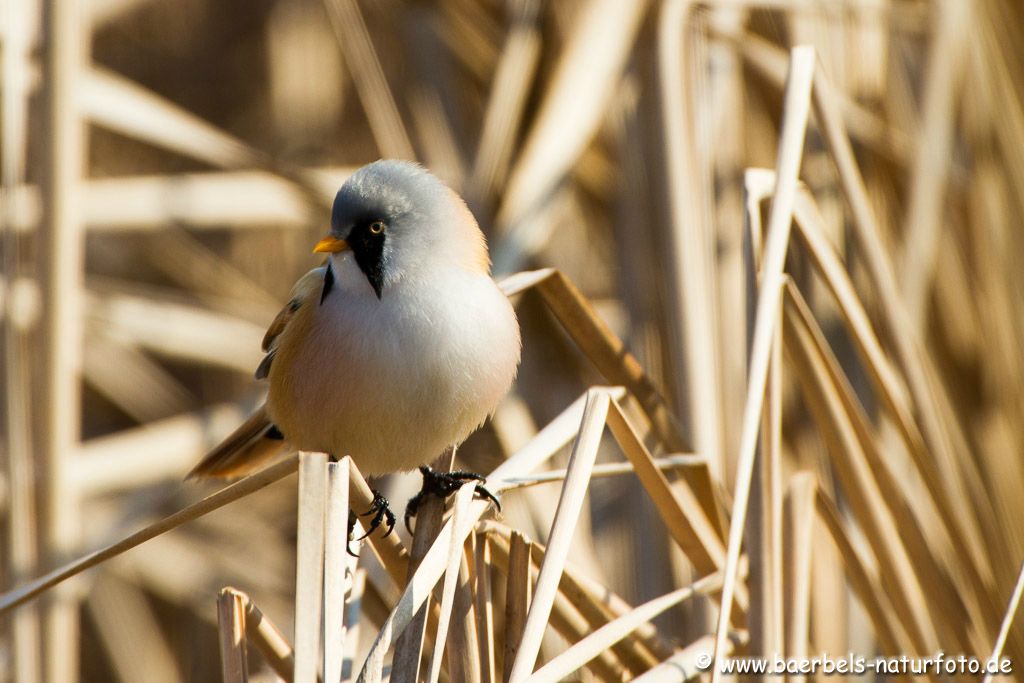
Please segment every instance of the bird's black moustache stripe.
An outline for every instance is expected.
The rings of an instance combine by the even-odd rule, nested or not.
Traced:
[[[335,279],[330,261],[328,259],[320,301],[321,305],[333,287]]]

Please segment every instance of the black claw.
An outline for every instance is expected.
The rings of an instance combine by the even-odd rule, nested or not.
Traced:
[[[373,490],[374,497],[369,509],[359,516],[372,516],[368,530],[357,540],[362,540],[366,538],[384,523],[388,529],[383,536],[385,538],[393,532],[396,521],[396,517],[390,509],[388,500],[379,491]]]
[[[423,485],[419,493],[408,501],[404,517],[405,528],[412,533],[409,520],[416,515],[419,507],[427,495],[434,495],[444,500],[455,492],[464,484],[469,481],[475,481],[482,482],[475,487],[475,494],[493,503],[500,512],[501,508],[500,502],[494,495],[481,484],[487,482],[483,476],[473,472],[465,471],[438,472],[427,466],[419,466],[423,479]]]
[[[481,485],[477,485],[475,488],[475,492],[478,496],[487,500],[494,504],[498,511],[501,512],[501,506],[500,502],[488,489]]]

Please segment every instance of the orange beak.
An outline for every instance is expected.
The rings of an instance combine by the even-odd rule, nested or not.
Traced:
[[[350,249],[350,247],[346,240],[338,238],[328,235],[319,241],[315,246],[313,250],[314,253],[335,253],[344,251]]]

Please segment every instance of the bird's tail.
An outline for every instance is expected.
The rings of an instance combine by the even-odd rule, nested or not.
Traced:
[[[260,408],[200,461],[187,475],[185,479],[200,478],[234,478],[248,474],[281,452],[284,444],[268,416],[265,405]]]

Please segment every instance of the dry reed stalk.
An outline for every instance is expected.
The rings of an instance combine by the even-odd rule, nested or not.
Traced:
[[[382,525],[367,536],[368,544],[390,577],[395,586],[400,587],[405,585],[410,560],[408,552],[396,534],[390,533]],[[351,510],[368,510],[373,506],[374,494],[353,461],[349,459],[350,474],[349,479],[350,485],[349,496]]]
[[[320,659],[321,629],[324,589],[323,585],[325,540],[324,532],[327,491],[327,455],[322,453],[299,453],[299,462],[297,540],[295,616],[295,667],[293,676],[295,683],[316,683]]]
[[[493,594],[491,588],[491,577],[492,571],[490,546],[487,534],[474,534],[475,543],[471,575],[475,580],[475,584],[472,588],[475,604],[476,626],[480,651],[481,671],[481,683],[497,683],[496,663]]]
[[[838,112],[833,88],[824,72],[820,69],[815,73],[814,102],[816,116],[828,145],[853,215],[854,234],[876,292],[898,292],[893,266],[883,246],[878,224],[841,118]],[[910,327],[899,297],[880,296],[878,300],[884,324],[891,332],[896,358],[905,376],[921,426],[922,436],[942,475],[941,480],[951,500],[969,500],[968,494],[959,478],[949,430],[957,431],[957,424],[941,422],[933,393],[937,388],[927,379],[925,356],[918,339]],[[976,529],[980,527],[975,511],[964,510],[963,523]],[[971,536],[977,537],[979,533],[974,531]]]
[[[236,404],[221,404],[212,406],[204,410],[155,421],[136,428],[123,430],[112,435],[86,440],[79,448],[71,463],[69,476],[77,482],[84,497],[97,497],[113,492],[141,488],[154,482],[171,478],[180,479],[200,457],[216,444],[217,440],[228,434],[245,416]],[[147,459],[140,458],[138,453],[147,453]]]
[[[551,623],[561,634],[581,636],[630,612],[633,608],[613,592],[589,577],[577,567],[567,562],[559,582],[559,592],[552,609]],[[643,671],[672,653],[672,648],[661,639],[652,625],[643,624],[622,643],[613,644],[614,656],[624,666],[632,671]],[[494,549],[494,565],[511,578],[511,538],[514,531],[500,523],[486,522],[479,527],[486,530]],[[542,564],[546,549],[539,543],[526,540],[530,548],[532,566]],[[616,668],[616,663],[606,653],[596,665],[607,671]],[[506,621],[504,630],[507,635],[522,630],[513,627]]]
[[[83,349],[83,378],[92,387],[106,397],[139,423],[148,423],[169,415],[187,412],[195,401],[186,389],[158,363],[136,347],[105,338],[100,334],[94,334],[93,341]]]
[[[535,672],[528,680],[543,681],[560,680],[572,673],[629,634],[643,623],[649,621],[664,611],[695,595],[708,593],[721,589],[722,577],[720,572],[704,578],[693,584],[652,600],[596,630],[547,663]]]
[[[778,321],[782,294],[782,272],[787,248],[798,174],[809,113],[815,58],[812,48],[793,49],[787,86],[777,168],[777,180],[768,226],[764,261],[757,303],[751,354],[748,391],[745,405],[732,518],[727,549],[724,586],[715,642],[715,659],[723,653],[729,625],[750,486],[753,470],[758,429],[775,327]],[[712,674],[712,681],[720,681],[720,670],[716,667]]]
[[[786,657],[807,657],[810,646],[810,616],[812,548],[815,512],[816,483],[813,473],[803,471],[795,473],[789,480],[784,503],[782,524],[786,544],[784,548],[784,576],[780,577],[785,588],[782,623],[785,627],[783,646],[778,652],[784,652]]]
[[[697,666],[697,662],[715,651],[716,644],[714,636],[705,636],[686,646],[671,657],[634,680],[638,683],[666,683],[699,679],[706,672]],[[733,639],[727,639],[723,646],[723,657],[732,654],[734,647]]]
[[[445,571],[440,606],[440,618],[438,623],[427,683],[438,683],[455,602],[455,596],[463,554],[464,544],[455,540],[468,535],[472,522],[467,525],[466,520],[469,506],[475,494],[476,482],[465,483],[456,493],[451,517],[454,528],[450,546],[448,562]],[[459,651],[454,649],[450,653],[450,673],[453,679],[473,683],[480,680],[478,653],[472,658],[466,650]]]
[[[20,583],[38,572],[41,524],[35,487],[36,469],[32,456],[36,451],[32,430],[32,399],[37,395],[29,374],[31,333],[38,322],[39,283],[27,273],[21,258],[23,239],[17,232],[18,216],[26,204],[17,189],[25,181],[28,146],[28,98],[27,77],[30,47],[32,40],[29,17],[38,11],[37,3],[5,0],[0,8],[4,20],[3,51],[0,60],[4,90],[0,103],[0,221],[2,228],[4,293],[1,297],[3,328],[3,431],[3,450],[6,462],[5,499],[0,506],[5,512],[5,558],[2,568],[5,578],[12,584]],[[40,611],[33,605],[11,618],[11,674],[17,683],[41,680]]]
[[[551,483],[558,483],[564,481],[567,471],[563,469],[557,469],[522,477],[512,477],[506,480],[505,492]],[[690,454],[682,454],[652,458],[653,466],[663,472],[695,466],[707,466],[706,459],[702,456]],[[636,473],[636,469],[632,463],[607,463],[595,465],[591,475],[592,479],[612,477]]]
[[[81,100],[82,113],[96,123],[132,138],[137,138],[172,151],[203,160],[215,166],[231,169],[251,166],[268,170],[288,180],[303,193],[311,205],[326,209],[329,202],[316,178],[304,170],[290,167],[255,149],[135,82],[99,67],[93,67],[84,75]]]
[[[699,572],[706,575],[722,569],[725,559],[725,550],[710,520],[704,515],[691,491],[684,487],[673,489],[616,402],[612,401],[608,416],[608,424],[617,441],[632,464],[637,475],[658,511],[670,534]],[[746,591],[742,586],[737,591],[737,600],[740,604],[740,614],[744,614],[748,600]]]
[[[819,489],[815,500],[818,517],[824,523],[843,558],[847,576],[853,589],[871,618],[875,634],[882,652],[891,655],[912,652],[914,646],[897,613],[881,584],[877,568],[872,556],[863,547],[857,548],[854,544],[836,504]]]
[[[363,599],[366,586],[366,579],[367,573],[363,568],[354,572],[348,602],[346,623],[351,625],[347,628],[343,651],[350,654],[343,663],[342,675],[340,679],[340,683],[347,683],[352,680],[352,674],[355,668],[354,663],[355,654],[360,641],[363,610]],[[383,617],[375,623],[383,623]]]
[[[768,656],[785,651],[783,595],[782,518],[783,513],[782,476],[782,431],[783,349],[782,326],[776,326],[768,370],[766,406],[762,418],[760,454],[756,473],[752,481],[751,492],[753,514],[748,519],[745,542],[750,563],[750,578],[751,584],[750,651]]]
[[[422,659],[428,615],[428,605],[432,604],[428,593],[395,643],[395,651],[392,667],[392,676],[397,682],[417,683]],[[417,522],[413,537],[406,578],[406,586],[411,584],[428,551],[442,547],[434,543],[439,537],[446,503],[435,496],[427,496],[420,506],[416,516]],[[432,467],[440,471],[450,471],[454,460],[454,449],[433,463]],[[451,543],[444,551],[450,556],[457,537],[453,531]],[[448,521],[454,527],[454,519]],[[448,567],[450,558],[443,567]],[[467,536],[470,529],[465,528]],[[463,539],[459,540],[460,547]]]
[[[794,287],[787,287],[787,302],[792,302],[792,310],[798,312],[803,327],[814,340],[817,351],[830,376],[830,380],[857,437],[863,457],[875,479],[868,487],[878,486],[877,499],[868,507],[878,510],[888,509],[893,516],[893,522],[910,556],[914,558],[913,568],[918,575],[926,595],[947,605],[943,612],[950,624],[967,621],[966,613],[955,616],[950,607],[957,604],[956,594],[925,536],[919,521],[920,507],[905,499],[904,489],[882,454],[877,438],[869,426],[867,417],[853,393],[833,354],[828,350],[823,334],[813,322],[806,303]],[[842,477],[845,483],[854,488],[860,476],[852,474]],[[971,605],[970,595],[960,594]],[[846,461],[836,460],[841,467]],[[984,629],[983,620],[979,626]]]
[[[452,187],[465,186],[470,142],[467,136],[468,122],[465,107],[458,106],[460,73],[456,61],[444,46],[440,30],[443,20],[428,6],[414,6],[407,9],[407,25],[401,33],[402,39],[408,43],[410,51],[418,57],[413,64],[412,77],[408,82],[405,96],[410,104],[411,115],[424,162]]]
[[[268,171],[227,171],[162,175],[142,175],[92,179],[84,182],[80,207],[82,222],[91,233],[115,231],[164,233],[169,223],[185,224],[192,229],[220,229],[228,222],[238,231],[250,228],[304,228],[310,223],[310,204],[292,183]],[[16,212],[12,223],[20,232],[28,232],[38,225],[42,209],[40,193],[36,186],[20,185],[14,193]],[[306,169],[310,181],[323,196],[330,196],[351,173],[353,168],[333,166]]]
[[[325,508],[323,590],[322,598],[323,608],[322,632],[323,652],[322,671],[324,681],[337,681],[341,679],[345,653],[344,646],[346,634],[345,609],[345,595],[351,584],[355,567],[349,560],[348,522],[349,518],[349,480],[350,470],[347,460],[327,464],[327,496]]]
[[[992,580],[984,578],[982,572],[990,572],[977,539],[970,536],[971,530],[965,523],[962,511],[964,502],[954,505],[930,460],[916,422],[912,415],[903,384],[890,365],[873,331],[863,306],[854,292],[853,286],[833,251],[822,238],[820,231],[820,216],[814,208],[813,201],[805,191],[800,191],[797,202],[797,219],[798,233],[811,255],[829,288],[838,301],[844,319],[859,350],[863,355],[866,367],[879,395],[892,413],[898,427],[906,442],[913,462],[933,500],[946,532],[951,535],[953,546],[975,548],[976,552],[967,553],[962,566],[967,575],[968,589],[975,596],[974,601],[989,602],[991,593],[986,584]]]
[[[85,603],[91,624],[98,632],[103,649],[108,657],[117,676],[122,680],[151,680],[155,683],[172,683],[182,678],[170,644],[162,633],[158,614],[151,605],[143,588],[120,577],[102,576],[91,585]],[[124,628],[136,636],[130,641],[123,638]]]
[[[911,139],[904,126],[890,120],[885,120],[872,110],[851,99],[845,92],[836,92],[835,96],[844,122],[850,133],[860,143],[870,148],[872,152],[901,164],[908,164],[911,157]],[[711,24],[708,29],[716,37],[729,42],[760,77],[781,91],[785,83],[788,56],[785,49],[776,45],[769,40],[748,30],[740,31],[727,31],[717,24]]]
[[[222,131],[183,108],[120,75],[98,66],[93,66],[87,73],[82,86],[82,113],[96,123],[130,137],[146,141],[223,168],[243,168],[261,164],[263,155],[238,139]]]
[[[494,75],[498,58],[497,46],[501,38],[500,32],[501,28],[493,18],[487,7],[478,3],[461,0],[443,3],[439,9],[446,19],[439,28],[442,40],[445,42],[452,54],[467,71],[472,80],[485,85]]]
[[[217,604],[222,677],[223,683],[246,683],[248,679],[246,640],[245,636],[246,626],[245,599],[233,588],[223,588],[219,594]]]
[[[531,563],[530,557],[531,545],[519,532],[512,531],[509,542],[506,576],[504,633],[503,644],[504,654],[503,658],[504,666],[503,681],[510,681],[512,669],[520,647],[532,598]]]
[[[194,291],[199,299],[212,308],[223,308],[226,301],[231,301],[239,316],[257,321],[272,320],[280,308],[278,299],[252,277],[212,250],[185,230],[170,230],[154,235],[153,244],[156,253],[151,252],[146,255],[146,260],[155,270],[164,274],[179,286]]]
[[[922,335],[930,287],[934,273],[942,228],[945,190],[952,163],[958,90],[966,69],[966,57],[968,33],[962,29],[971,23],[971,3],[942,1],[936,4],[936,29],[929,48],[929,57],[925,71],[920,139],[914,161],[905,223],[907,234],[905,241],[899,293],[905,301],[905,310],[910,317],[909,324],[919,339]]]
[[[473,574],[473,546],[476,536],[471,534],[461,549],[459,561],[457,583],[453,598],[452,611],[453,615],[451,631],[449,637],[451,644],[448,650],[448,665],[449,679],[454,681],[465,680],[471,683],[480,683],[484,678],[484,669],[487,665],[487,659],[481,655],[484,647],[490,648],[481,644],[476,613],[476,601],[473,592],[475,581]]]
[[[0,615],[23,604],[47,590],[84,571],[158,536],[261,489],[295,472],[298,466],[298,456],[291,456],[286,460],[266,468],[222,489],[191,505],[114,543],[55,569],[42,576],[0,596]]]
[[[336,34],[348,68],[367,114],[369,125],[381,154],[386,157],[408,159],[416,159],[415,151],[402,121],[359,7],[355,0],[325,0],[331,24]]]
[[[127,294],[108,294],[102,297],[91,295],[87,297],[88,313],[91,323],[102,326],[112,339],[139,347],[160,355],[228,368],[248,376],[260,361],[259,342],[265,330],[261,326],[236,317],[170,301],[160,301]]]
[[[73,552],[78,541],[80,513],[77,489],[67,477],[67,464],[80,439],[80,388],[77,376],[80,360],[82,340],[81,302],[84,267],[84,242],[77,211],[86,140],[77,84],[87,58],[87,40],[78,4],[49,0],[43,3],[43,31],[45,87],[45,150],[43,172],[46,213],[40,235],[41,289],[44,316],[41,339],[44,368],[43,389],[39,402],[43,437],[41,447],[44,545],[50,563]],[[64,587],[45,608],[43,627],[45,655],[44,677],[48,681],[77,681],[79,646],[78,600]]]
[[[453,530],[450,519],[442,528],[405,589],[400,599],[382,627],[370,651],[360,676],[363,680],[372,681],[379,680],[382,671],[384,654],[392,646],[411,620],[414,614],[426,600],[443,571],[443,556]],[[504,479],[514,473],[528,473],[550,458],[555,451],[561,448],[579,427],[580,421],[579,412],[583,403],[581,398],[539,433],[524,447],[490,474],[487,483],[493,493],[501,493]],[[485,501],[475,500],[472,505],[470,517],[477,519],[489,508]],[[602,389],[603,394],[612,398],[621,397],[623,393],[621,389]]]
[[[528,95],[541,55],[541,37],[537,22],[539,0],[518,0],[510,5],[511,24],[492,79],[491,92],[484,115],[480,140],[473,162],[466,193],[469,202],[478,206],[490,200],[495,190],[506,178],[517,134],[523,117]]]
[[[518,270],[543,236],[523,234],[525,229],[550,231],[552,225],[525,220],[544,204],[580,155],[597,130],[603,113],[618,81],[647,7],[646,0],[624,3],[613,0],[587,0],[577,9],[578,15],[575,29],[561,52],[533,123],[526,134],[521,153],[511,169],[495,222],[499,238],[492,249],[496,273],[505,274]]]
[[[1011,597],[1002,621],[997,639],[992,651],[991,655],[988,661],[993,662],[998,661],[1002,656],[1011,627],[1018,611],[1022,596],[1024,593],[1024,566],[1022,566]],[[984,679],[984,683],[989,683],[993,678],[993,673],[988,673]]]
[[[562,273],[555,269],[545,269],[528,273],[522,273],[503,279],[499,284],[508,297],[532,287],[537,288],[549,308],[584,353],[604,376],[613,384],[625,387],[641,405],[660,441],[671,451],[687,451],[677,419],[664,399],[633,355],[627,351],[624,344],[598,316],[589,302]],[[684,476],[696,495],[705,514],[715,526],[717,533],[722,536],[722,513],[707,465],[685,470]]]
[[[513,683],[527,678],[532,671],[539,652],[542,637],[557,591],[559,579],[568,555],[569,544],[584,497],[611,401],[607,393],[591,389],[584,411],[580,433],[576,439],[567,469],[567,474],[549,536],[548,547],[532,597],[519,649],[507,680]]]
[[[672,225],[668,237],[672,305],[670,311],[675,346],[684,348],[685,373],[676,373],[675,392],[677,396],[700,396],[701,400],[690,401],[690,421],[694,449],[707,457],[713,472],[721,479],[724,471],[721,449],[722,426],[718,355],[716,351],[715,268],[710,230],[702,198],[707,196],[695,147],[690,140],[695,124],[693,112],[687,104],[683,89],[694,74],[687,71],[686,46],[690,37],[689,24],[694,4],[688,0],[673,0],[662,5],[658,25],[658,84],[664,137],[669,219]],[[716,526],[723,532],[725,523],[715,518]]]
[[[858,439],[851,415],[847,413],[838,388],[828,380],[823,351],[810,339],[811,331],[799,324],[790,324],[796,317],[787,315],[787,335],[794,342],[786,347],[800,367],[798,377],[808,393],[807,403],[820,422],[831,452],[835,454],[845,492],[850,496],[855,518],[865,527],[882,570],[881,576],[885,589],[895,604],[915,644],[915,652],[923,655],[937,648],[938,639],[933,622],[928,615],[924,591],[916,572],[919,563],[913,562],[903,541],[901,531],[868,465],[863,445]]]
[[[263,613],[246,594],[240,591],[236,591],[238,596],[242,599],[245,611],[245,625],[247,638],[255,645],[273,671],[287,683],[292,683],[294,667],[294,653],[292,648],[280,631]]]

